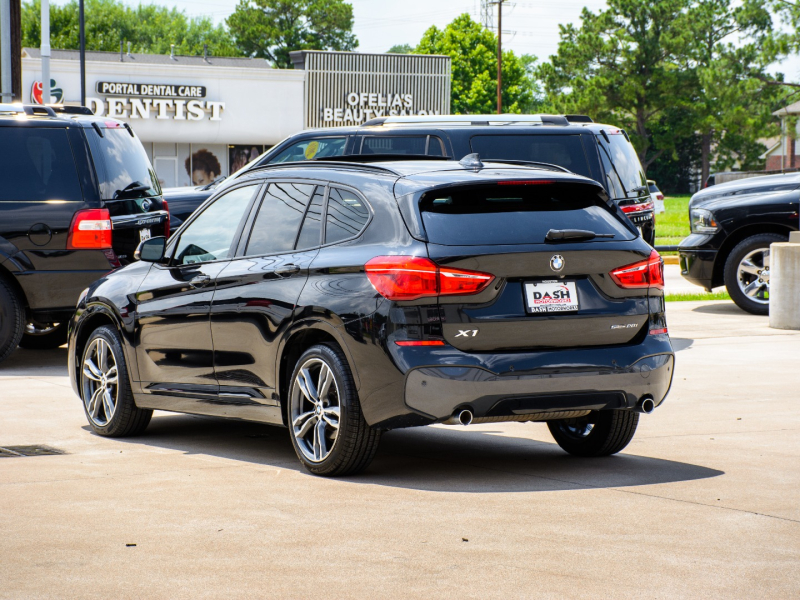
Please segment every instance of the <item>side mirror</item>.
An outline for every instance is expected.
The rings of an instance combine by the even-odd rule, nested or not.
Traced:
[[[165,237],[161,236],[141,241],[134,253],[134,259],[148,262],[157,263],[163,261],[167,241]]]

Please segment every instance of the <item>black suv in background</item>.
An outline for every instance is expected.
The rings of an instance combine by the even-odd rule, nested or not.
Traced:
[[[437,156],[458,159],[477,152],[483,160],[501,160],[553,164],[600,182],[608,194],[640,231],[644,239],[652,246],[655,242],[655,209],[643,169],[626,132],[616,127],[593,123],[589,117],[577,115],[455,115],[437,116],[389,117],[374,119],[359,127],[342,127],[303,131],[281,142],[227,180],[215,187],[219,189],[231,184],[239,174],[259,166],[347,155]],[[207,187],[174,188],[164,191],[174,216],[184,221],[215,189]]]
[[[129,126],[113,119],[97,118],[81,107],[56,108],[36,106],[0,105],[0,275],[0,361],[4,360],[19,344],[27,348],[55,348],[67,341],[66,323],[73,312],[80,293],[89,283],[132,260],[137,245],[147,237],[169,235],[168,204],[162,200],[159,184],[142,145]]]
[[[92,284],[82,297],[70,328],[69,373],[92,429],[100,435],[123,436],[143,432],[154,409],[236,418],[287,426],[298,457],[307,469],[319,475],[342,475],[366,468],[384,430],[437,423],[546,422],[560,447],[579,456],[604,456],[621,451],[635,434],[640,412],[649,413],[665,399],[672,379],[674,359],[665,318],[663,263],[596,181],[569,173],[478,161],[474,155],[461,161],[404,161],[357,164],[341,161],[299,162],[250,170],[209,200],[172,237],[147,239],[137,251],[142,259]]]
[[[693,195],[688,206],[692,233],[679,244],[681,273],[686,279],[709,290],[724,284],[734,302],[742,309],[753,314],[767,315],[769,310],[770,272],[770,244],[788,240],[789,234],[800,227],[800,173],[741,179],[707,188]]]

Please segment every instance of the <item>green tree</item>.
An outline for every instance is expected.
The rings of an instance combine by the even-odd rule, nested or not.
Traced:
[[[671,138],[678,132],[656,127],[667,109],[686,103],[686,88],[692,86],[692,75],[678,68],[674,56],[682,51],[687,34],[673,27],[673,23],[686,12],[690,0],[609,0],[608,9],[593,13],[584,7],[581,26],[561,25],[558,52],[538,70],[544,83],[548,103],[559,111],[590,114],[596,120],[608,121],[626,129],[631,137],[642,164],[645,169],[665,151],[675,150]]]
[[[407,54],[412,53],[414,49],[411,45],[407,44],[400,44],[392,46],[389,50],[385,51],[388,53],[403,54]]]
[[[691,33],[685,48],[685,61],[681,66],[694,76],[694,96],[691,103],[694,127],[700,139],[701,181],[706,181],[713,163],[717,170],[727,170],[736,165],[743,169],[764,167],[758,156],[766,149],[758,140],[774,132],[777,126],[771,114],[785,92],[771,83],[776,80],[767,74],[766,68],[777,59],[785,47],[783,35],[773,31],[772,14],[763,0],[750,0],[734,3],[730,0],[695,0],[676,25]]]
[[[486,113],[496,112],[497,81],[497,38],[492,32],[470,18],[469,14],[462,14],[443,29],[432,26],[425,33],[414,52],[421,54],[435,54],[451,56],[451,112],[455,114]],[[534,100],[534,88],[527,69],[530,63],[524,62],[511,51],[504,51],[502,65],[502,91],[503,111],[509,113],[519,113],[531,106]]]
[[[170,51],[171,44],[175,44],[176,53],[187,55],[203,54],[203,44],[208,44],[210,53],[219,56],[241,56],[225,26],[216,25],[208,18],[189,18],[181,11],[151,4],[141,4],[132,8],[118,0],[86,0],[86,46],[88,50],[119,51],[120,41],[132,42],[132,52],[162,54]],[[50,4],[51,47],[61,49],[79,49],[78,0],[71,0],[65,5]],[[32,0],[23,4],[22,17],[22,45],[29,47],[39,47],[41,42],[40,0]]]
[[[352,32],[353,20],[352,6],[342,0],[240,0],[233,14],[227,19],[227,23],[236,40],[238,48],[246,55],[265,58],[279,68],[289,68],[293,65],[288,54],[292,51],[307,49],[351,51],[357,47],[358,41]]]

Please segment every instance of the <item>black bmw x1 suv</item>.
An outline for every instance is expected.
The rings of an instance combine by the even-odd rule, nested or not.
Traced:
[[[147,427],[153,409],[236,418],[287,426],[299,460],[317,475],[343,475],[367,468],[384,430],[437,423],[460,424],[512,421],[546,421],[557,443],[571,454],[596,457],[620,452],[633,437],[641,412],[649,413],[665,399],[673,377],[674,357],[665,320],[662,261],[595,181],[571,173],[482,162],[474,155],[459,162],[431,160],[361,163],[331,161],[304,162],[255,169],[205,202],[171,238],[146,239],[137,250],[139,261],[107,275],[83,293],[70,327],[69,372],[93,430],[103,436],[137,435]]]

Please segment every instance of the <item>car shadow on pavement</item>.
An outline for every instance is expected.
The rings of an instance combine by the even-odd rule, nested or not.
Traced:
[[[696,307],[691,310],[694,312],[712,314],[717,314],[732,315],[757,318],[761,319],[763,316],[750,314],[740,308],[734,302],[711,302]]]
[[[694,343],[694,339],[687,338],[683,338],[671,337],[670,341],[675,352],[679,352],[683,350],[689,349]]]
[[[625,452],[611,457],[588,459],[572,457],[561,450],[556,444],[513,436],[518,429],[520,436],[528,435],[532,428],[545,428],[544,423],[514,424],[499,431],[496,425],[479,425],[466,428],[424,427],[391,431],[385,434],[373,463],[363,474],[335,480],[348,485],[368,484],[428,491],[469,493],[524,492],[639,486],[703,479],[723,475],[722,471],[687,463],[634,455],[636,440]],[[119,440],[132,443],[282,468],[305,473],[296,457],[286,429],[267,425],[207,417],[156,414],[143,436]]]
[[[30,350],[18,348],[4,361],[0,363],[0,377],[59,376],[66,376],[68,372],[67,362],[68,358],[68,350],[65,345],[59,348],[48,350]]]

